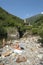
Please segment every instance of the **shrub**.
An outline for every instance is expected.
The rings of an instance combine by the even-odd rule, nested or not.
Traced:
[[[7,32],[5,28],[1,26],[0,27],[0,39],[3,38],[7,38]]]
[[[43,37],[43,28],[41,29],[39,29],[38,33],[42,39]]]
[[[38,34],[37,30],[38,32],[38,29],[36,28],[32,28],[32,34],[35,35],[33,34]]]

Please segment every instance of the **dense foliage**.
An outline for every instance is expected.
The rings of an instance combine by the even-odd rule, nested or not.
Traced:
[[[5,38],[7,38],[7,32],[5,28],[1,26],[0,27],[0,39]]]

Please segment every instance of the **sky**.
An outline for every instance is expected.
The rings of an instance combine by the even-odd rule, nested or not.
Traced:
[[[40,13],[43,13],[43,0],[0,0],[0,7],[1,7],[6,10],[6,11],[10,13],[23,19],[27,18]]]

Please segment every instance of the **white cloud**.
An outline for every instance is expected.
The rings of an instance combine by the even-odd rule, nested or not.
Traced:
[[[43,14],[43,12],[40,13]]]

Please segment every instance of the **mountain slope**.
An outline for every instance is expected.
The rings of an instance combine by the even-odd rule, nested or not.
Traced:
[[[35,34],[40,35],[41,39],[42,38],[41,42],[43,45],[43,14],[41,13],[42,14],[38,14],[36,15],[26,19],[26,22],[30,23],[32,26],[30,33],[31,31],[33,35]]]
[[[23,31],[23,27],[24,27],[24,20],[7,12],[7,11],[4,10],[3,8],[0,7],[0,38],[1,38],[1,36],[5,36],[5,32],[8,33],[8,30],[10,32],[11,31],[15,32],[16,29],[20,33],[20,31],[21,31],[21,34],[20,35],[22,36],[21,34],[24,34],[22,32]],[[6,29],[7,31],[5,31],[4,29]],[[12,28],[12,27],[14,27]],[[9,28],[11,28],[9,29]],[[4,32],[3,31],[4,30]],[[1,29],[2,28],[2,29]],[[14,28],[14,29],[13,28]],[[21,30],[22,30],[22,31]],[[4,34],[3,34],[4,33]],[[1,35],[2,34],[2,35]]]
[[[20,18],[11,14],[10,14],[4,10],[4,9],[0,7],[0,24],[6,26],[14,26],[23,24],[23,20]]]
[[[43,14],[38,14],[36,15],[26,19],[26,20],[29,24],[30,21],[30,24],[39,23],[37,22],[43,21]]]

